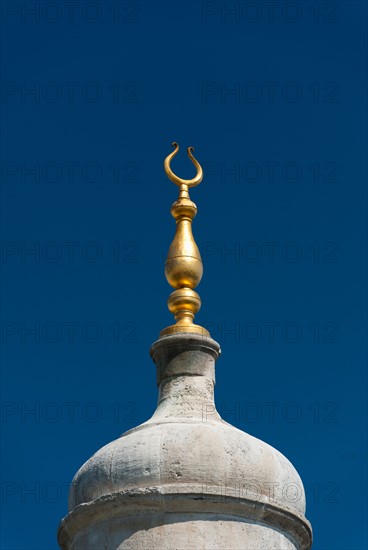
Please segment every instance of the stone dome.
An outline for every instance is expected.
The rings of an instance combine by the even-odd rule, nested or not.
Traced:
[[[108,513],[111,517],[111,508],[121,511],[125,506],[125,514],[173,512],[220,514],[263,525],[286,533],[286,538],[275,538],[275,547],[268,541],[256,548],[295,548],[306,549],[310,547],[311,533],[309,524],[305,518],[305,495],[301,479],[292,464],[279,452],[267,444],[223,421],[214,406],[214,364],[220,352],[219,345],[209,337],[184,333],[162,337],[151,347],[151,354],[157,366],[157,381],[159,388],[158,406],[151,419],[124,434],[95,453],[78,471],[72,483],[69,496],[69,514],[62,525],[59,538],[62,548],[70,548],[67,543],[67,532],[73,537],[73,523],[79,530],[87,507],[97,523]],[[234,548],[240,548],[234,539]],[[290,546],[284,545],[290,540]]]
[[[193,419],[184,423],[155,416],[151,420],[131,430],[98,451],[83,465],[74,477],[70,494],[69,510],[73,510],[76,506],[116,492],[165,488],[167,492],[183,493],[216,494],[239,497],[280,506],[297,514],[305,514],[305,497],[302,482],[295,468],[280,452],[258,439],[237,429],[220,419],[209,419],[205,422]],[[180,381],[176,387],[180,390]]]

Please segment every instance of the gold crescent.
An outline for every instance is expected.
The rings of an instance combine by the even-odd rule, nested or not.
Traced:
[[[170,180],[174,183],[179,186],[185,185],[189,188],[195,187],[202,181],[203,177],[203,171],[201,166],[198,162],[194,157],[192,153],[195,149],[192,147],[188,147],[187,152],[190,159],[195,167],[197,171],[196,176],[192,179],[188,180],[180,178],[173,173],[170,167],[171,159],[177,154],[179,150],[179,145],[175,142],[173,142],[172,145],[174,147],[174,151],[168,155],[165,159],[164,163],[164,167],[166,174]]]

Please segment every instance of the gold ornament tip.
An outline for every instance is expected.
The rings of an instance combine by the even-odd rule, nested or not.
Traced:
[[[174,149],[164,160],[164,167],[167,177],[174,183],[180,187],[184,185],[190,188],[197,186],[201,182],[203,178],[203,171],[201,166],[198,162],[193,155],[194,147],[191,146],[187,148],[187,152],[188,156],[197,170],[197,173],[195,177],[191,179],[187,179],[179,178],[171,169],[171,161],[177,154],[179,150],[179,146],[177,142],[171,142]]]

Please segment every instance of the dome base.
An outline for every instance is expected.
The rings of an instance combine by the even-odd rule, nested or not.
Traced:
[[[59,543],[62,550],[99,550],[103,548],[116,550],[129,549],[150,550],[158,548],[162,550],[189,550],[193,549],[220,550],[227,548],[234,550],[306,550],[310,548],[311,532],[309,523],[302,517],[275,506],[255,501],[235,498],[231,496],[208,493],[175,493],[175,486],[164,489],[153,488],[144,490],[116,493],[76,507],[62,522],[59,532]]]

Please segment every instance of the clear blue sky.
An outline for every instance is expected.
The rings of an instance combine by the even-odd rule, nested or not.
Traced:
[[[2,32],[2,265],[2,509],[1,549],[6,550],[55,550],[57,523],[67,511],[67,488],[75,472],[98,448],[150,417],[156,405],[155,369],[147,351],[161,329],[173,322],[165,304],[170,290],[163,273],[164,260],[175,229],[169,210],[178,190],[164,175],[162,163],[175,139],[182,147],[172,166],[182,178],[194,175],[184,149],[191,144],[205,171],[205,181],[191,193],[199,211],[193,228],[206,269],[199,290],[203,304],[196,321],[206,324],[224,352],[217,364],[216,400],[224,419],[276,447],[292,461],[303,479],[307,496],[307,516],[314,528],[314,550],[362,550],[368,547],[365,532],[366,309],[366,74],[367,2],[262,2],[153,2],[81,1],[73,8],[64,2],[1,2]]]

